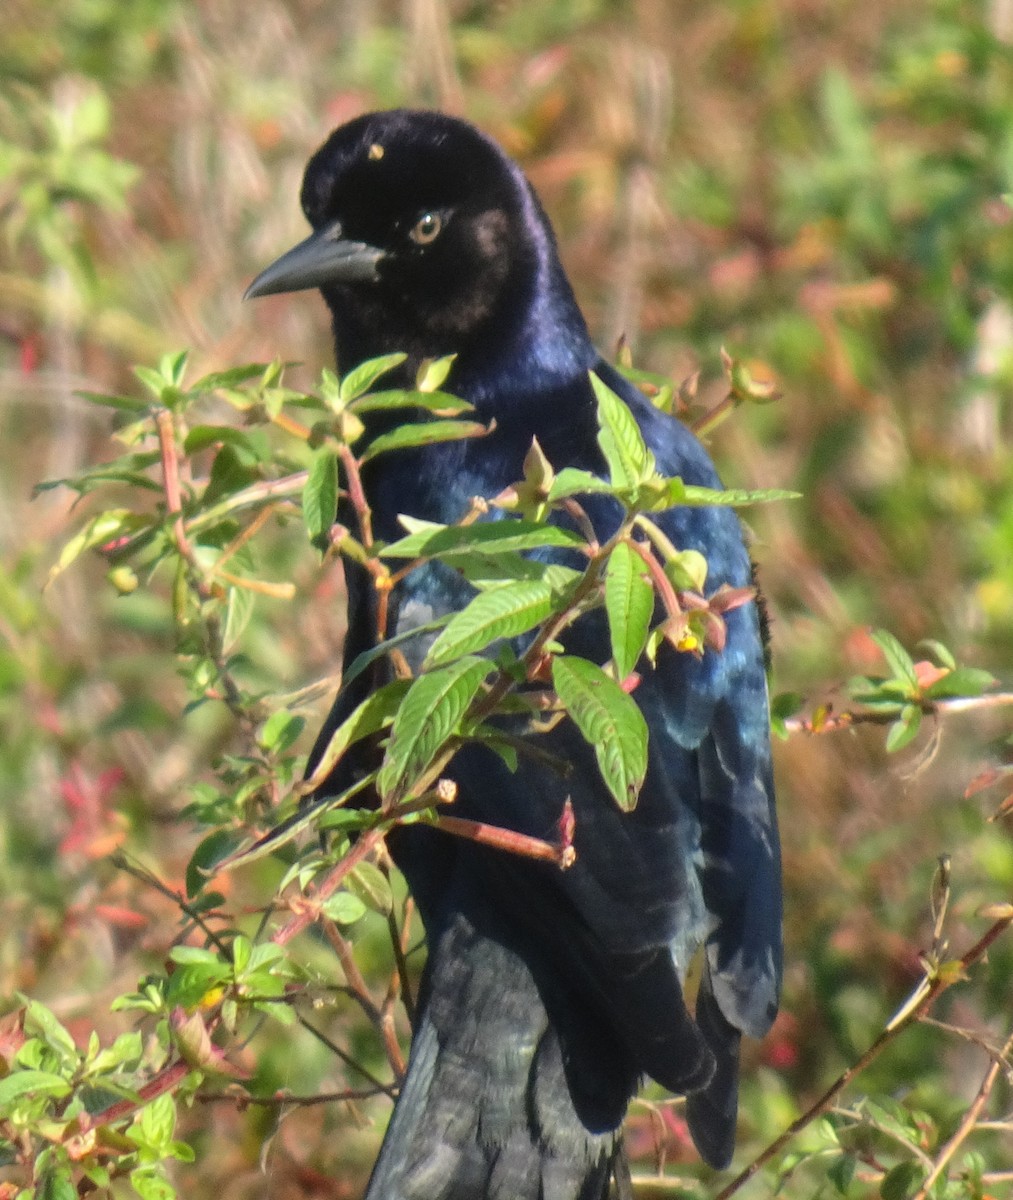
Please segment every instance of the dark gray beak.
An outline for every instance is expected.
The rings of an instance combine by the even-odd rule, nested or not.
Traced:
[[[376,267],[384,252],[365,243],[342,239],[340,225],[333,224],[316,232],[284,254],[259,274],[246,290],[244,300],[273,294],[291,292],[334,284],[374,280],[377,276]]]

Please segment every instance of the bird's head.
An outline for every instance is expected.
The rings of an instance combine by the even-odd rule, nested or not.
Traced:
[[[536,298],[554,289],[573,301],[558,265],[552,232],[522,173],[496,145],[468,123],[433,111],[395,110],[364,115],[337,129],[309,161],[302,188],[302,207],[315,232],[263,271],[246,291],[248,297],[320,287],[333,315],[339,362],[344,371],[363,359],[396,350],[407,351],[411,360],[482,349],[482,342],[502,344],[510,325],[527,321]]]

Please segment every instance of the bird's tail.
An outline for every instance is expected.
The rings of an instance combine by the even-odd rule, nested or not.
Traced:
[[[412,1046],[407,1076],[372,1175],[365,1200],[607,1200],[614,1172],[622,1178],[620,1127],[635,1080],[627,1063],[613,1052],[609,1039],[576,1004],[567,1006],[565,997],[544,997],[528,964],[498,939],[478,930],[460,913],[438,939],[429,973],[430,984]]]

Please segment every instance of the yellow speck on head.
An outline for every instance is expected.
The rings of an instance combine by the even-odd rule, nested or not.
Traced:
[[[384,147],[378,143],[374,143],[369,146],[368,153],[369,160],[374,161],[380,160],[384,155]]]

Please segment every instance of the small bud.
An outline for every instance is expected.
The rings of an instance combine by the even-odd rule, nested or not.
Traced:
[[[130,567],[123,565],[111,569],[107,574],[107,579],[120,595],[127,595],[132,593],[138,588],[138,580],[136,574]]]

